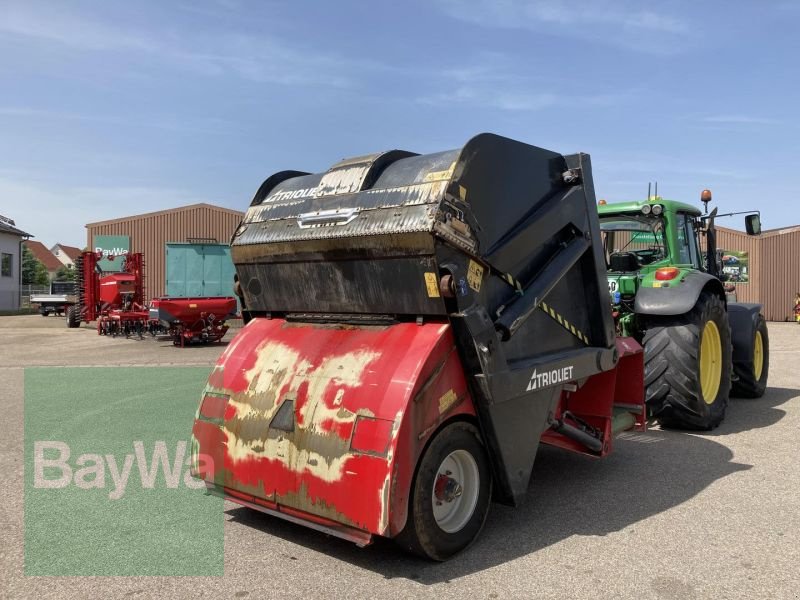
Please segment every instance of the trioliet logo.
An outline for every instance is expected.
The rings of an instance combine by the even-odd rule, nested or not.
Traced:
[[[571,380],[574,366],[570,366],[538,373],[536,369],[533,372],[526,391],[531,391],[556,385]]]

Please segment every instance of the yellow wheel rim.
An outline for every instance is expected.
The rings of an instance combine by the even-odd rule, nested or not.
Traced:
[[[708,404],[712,404],[716,399],[719,390],[722,371],[722,347],[719,329],[713,321],[707,321],[702,333],[700,351],[700,377],[701,389],[704,401]]]
[[[756,381],[760,380],[763,373],[764,359],[764,348],[762,335],[760,331],[756,331],[754,346],[754,358],[753,363],[754,373]]]

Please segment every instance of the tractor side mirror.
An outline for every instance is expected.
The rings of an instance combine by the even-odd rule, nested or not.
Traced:
[[[745,217],[745,223],[746,231],[748,235],[759,235],[761,232],[760,214],[752,214]]]

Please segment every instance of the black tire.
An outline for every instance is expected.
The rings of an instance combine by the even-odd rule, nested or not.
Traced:
[[[488,514],[492,491],[492,477],[488,458],[477,428],[467,422],[456,422],[443,428],[431,441],[419,462],[410,495],[408,519],[405,528],[395,540],[406,550],[435,561],[444,561],[471,545],[480,533]],[[456,530],[449,532],[441,528],[434,514],[434,486],[439,476],[439,471],[446,459],[458,450],[462,457],[465,451],[474,460],[478,476],[477,495],[472,513],[465,511],[469,516],[465,523]],[[463,501],[460,492],[456,497],[446,502]],[[462,492],[469,495],[469,489]]]
[[[733,383],[731,394],[743,398],[759,398],[763,396],[766,390],[769,370],[769,342],[766,322],[763,315],[758,314],[756,326],[753,331],[753,347],[756,343],[756,336],[760,334],[762,342],[763,354],[763,361],[760,379],[756,377],[755,366],[752,361],[747,363],[734,362],[733,371],[737,378]]]
[[[700,296],[694,308],[687,314],[675,317],[649,317],[643,342],[645,349],[645,386],[648,414],[658,420],[662,426],[697,430],[710,430],[717,426],[724,418],[731,386],[732,354],[731,335],[728,317],[724,304],[718,296],[704,292]],[[714,322],[719,333],[721,357],[720,381],[715,398],[704,399],[700,378],[700,348],[708,322]]]
[[[68,328],[78,328],[81,322],[80,313],[76,305],[72,305],[66,309],[65,314],[66,324]]]

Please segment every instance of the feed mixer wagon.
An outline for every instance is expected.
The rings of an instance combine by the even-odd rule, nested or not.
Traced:
[[[615,337],[588,154],[563,155],[490,134],[481,134],[459,149],[425,155],[393,151],[344,160],[320,175],[286,170],[270,177],[261,185],[231,242],[239,288],[249,321],[232,341],[209,376],[192,430],[193,474],[205,480],[210,490],[232,501],[366,546],[375,535],[395,538],[405,548],[434,560],[444,560],[468,546],[480,532],[492,501],[516,506],[527,494],[537,448],[542,442],[599,457],[611,452],[615,432],[644,426],[641,347],[632,339]]]

